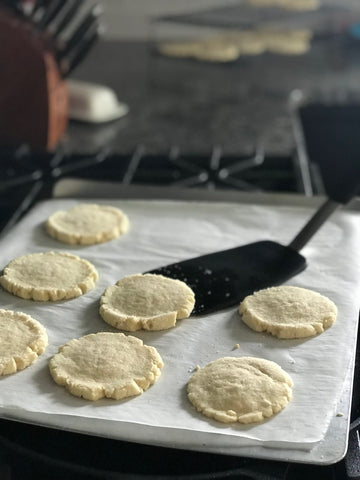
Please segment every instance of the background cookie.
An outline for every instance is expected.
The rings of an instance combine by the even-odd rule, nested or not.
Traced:
[[[44,253],[36,253],[18,257],[10,262],[4,269],[2,276],[0,278],[0,284],[4,289],[18,297],[40,301],[55,301],[65,299],[69,299],[80,296],[93,288],[98,277],[97,271],[91,263],[77,256],[69,254],[65,252],[48,252]]]
[[[135,331],[140,329],[153,330],[161,330],[173,327],[178,319],[187,318],[193,309],[195,301],[194,293],[184,282],[159,275],[148,274],[144,275],[138,274],[121,279],[113,286],[107,287],[101,299],[100,314],[105,321],[117,328],[129,331]]]
[[[75,244],[88,245],[106,242],[123,234],[128,230],[129,223],[128,218],[120,209],[110,206],[91,204],[81,204],[71,208],[66,211],[57,211],[48,218],[46,222],[45,227],[50,236],[58,240],[68,244]]]
[[[25,368],[34,362],[44,351],[48,343],[48,338],[44,327],[37,321],[30,316],[24,313],[0,309],[0,376],[14,373]]]
[[[198,411],[206,416],[225,423],[237,422],[247,424],[261,421],[272,416],[284,408],[290,400],[292,395],[292,381],[288,374],[276,363],[263,359],[252,357],[225,357],[214,361],[195,372],[188,382],[188,398]]]
[[[155,348],[144,345],[140,339],[120,333],[112,333],[103,332],[87,335],[78,339],[72,340],[65,345],[59,348],[59,352],[49,361],[50,372],[55,382],[63,386],[72,394],[90,400],[96,400],[104,397],[118,399],[140,394],[156,381],[160,375],[163,364],[162,359]]]
[[[333,324],[337,316],[337,307],[332,301],[316,292],[302,288],[290,286],[280,286],[261,290],[245,298],[239,308],[239,312],[244,323],[257,332],[266,331],[280,338],[299,338],[313,336],[322,332]]]

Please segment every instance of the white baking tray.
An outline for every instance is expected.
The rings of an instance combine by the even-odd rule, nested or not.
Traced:
[[[280,341],[269,336],[253,332],[240,322],[235,308],[207,317],[192,318],[179,322],[176,328],[162,333],[150,332],[134,333],[148,344],[157,346],[166,364],[160,380],[140,397],[122,402],[104,400],[93,404],[72,396],[52,382],[46,363],[60,345],[74,337],[111,328],[98,315],[98,300],[105,287],[125,275],[142,271],[185,258],[262,239],[270,239],[288,243],[313,211],[313,206],[280,205],[277,197],[277,206],[252,203],[185,201],[109,199],[95,201],[119,206],[130,216],[132,228],[126,236],[102,245],[87,247],[68,247],[47,237],[42,224],[51,212],[78,203],[79,199],[55,199],[38,204],[0,243],[0,258],[3,265],[16,256],[37,251],[66,250],[91,260],[99,270],[100,278],[95,289],[79,299],[51,304],[44,304],[18,299],[4,291],[0,292],[0,300],[3,307],[21,310],[31,314],[46,326],[51,344],[37,362],[21,373],[1,379],[0,412],[3,417],[96,435],[164,446],[238,455],[324,464],[338,461],[346,451],[358,310],[356,293],[360,283],[359,274],[360,260],[356,253],[360,238],[358,213],[353,211],[336,213],[303,251],[309,262],[308,269],[288,283],[315,289],[333,299],[339,307],[339,318],[332,328],[320,336],[304,341]],[[186,398],[186,382],[197,364],[203,366],[209,361],[222,356],[238,356],[243,354],[261,356],[278,362],[294,378],[294,399],[285,410],[264,424],[248,427],[219,425],[195,412]],[[237,342],[240,349],[232,349]],[[295,203],[302,203],[297,196]]]

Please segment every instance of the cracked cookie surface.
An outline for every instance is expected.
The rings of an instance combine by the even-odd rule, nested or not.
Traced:
[[[91,334],[72,340],[60,347],[58,353],[53,356],[49,363],[50,372],[55,382],[64,387],[73,395],[94,401],[104,397],[118,400],[124,398],[141,394],[157,381],[160,375],[163,364],[161,357],[155,348],[144,344],[140,339],[120,333],[102,332]]]
[[[116,284],[107,288],[101,298],[100,305],[100,314],[105,321],[116,328],[128,331],[134,331],[142,329],[151,330],[163,330],[175,326],[177,320],[186,318],[190,315],[195,303],[195,297],[193,292],[184,282],[168,278],[161,275],[147,274],[137,274],[120,279]]]
[[[126,233],[129,227],[129,221],[127,216],[118,208],[106,205],[90,204],[79,204],[67,210],[61,210],[54,213],[48,218],[45,224],[46,230],[50,236],[64,243],[70,244],[91,245],[106,242]]]
[[[24,313],[8,310],[0,309],[0,376],[5,375],[12,374],[27,367],[35,361],[39,355],[43,353],[48,343],[48,337],[45,328],[36,320]]]
[[[241,303],[239,308],[239,312],[244,323],[257,332],[265,331],[279,338],[302,338],[316,335],[321,333],[332,325],[336,319],[337,315],[337,307],[331,300],[315,291],[298,287],[290,286],[280,286],[261,290],[245,298]]]
[[[79,296],[94,288],[98,275],[96,268],[89,262],[77,256],[64,252],[46,252],[44,253],[35,253],[18,257],[13,260],[6,266],[0,279],[0,283],[3,288],[14,295],[26,299],[30,299],[38,301],[55,301],[74,298]]]
[[[292,381],[290,377],[279,365],[274,362],[254,357],[224,357],[209,363],[203,368],[198,369],[189,380],[187,389],[190,402],[194,405],[197,410],[206,416],[224,423],[230,423],[237,422],[245,424],[261,422],[282,410],[288,403],[292,396]]]

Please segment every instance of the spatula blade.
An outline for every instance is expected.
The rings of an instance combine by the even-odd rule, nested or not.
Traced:
[[[301,254],[290,248],[271,241],[262,241],[197,257],[152,270],[146,273],[159,274],[184,281],[195,292],[195,307],[192,314],[199,315],[204,315],[237,305],[248,295],[258,290],[283,283],[306,268],[306,260]]]

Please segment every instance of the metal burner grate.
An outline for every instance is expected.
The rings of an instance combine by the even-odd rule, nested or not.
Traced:
[[[185,154],[176,146],[171,146],[166,154],[153,154],[140,144],[132,153],[126,154],[111,153],[107,147],[94,154],[70,154],[61,150],[54,153],[37,154],[30,151],[24,146],[14,151],[4,149],[0,151],[0,164],[3,174],[0,184],[0,208],[1,218],[0,229],[3,233],[12,226],[30,206],[40,199],[51,196],[52,187],[57,180],[68,177],[114,181],[124,184],[167,186],[186,188],[196,187],[210,189],[231,189],[247,191],[296,192],[304,193],[310,190],[295,157],[282,157],[266,156],[262,148],[258,147],[252,155],[226,155],[220,146],[215,146],[206,154]]]

